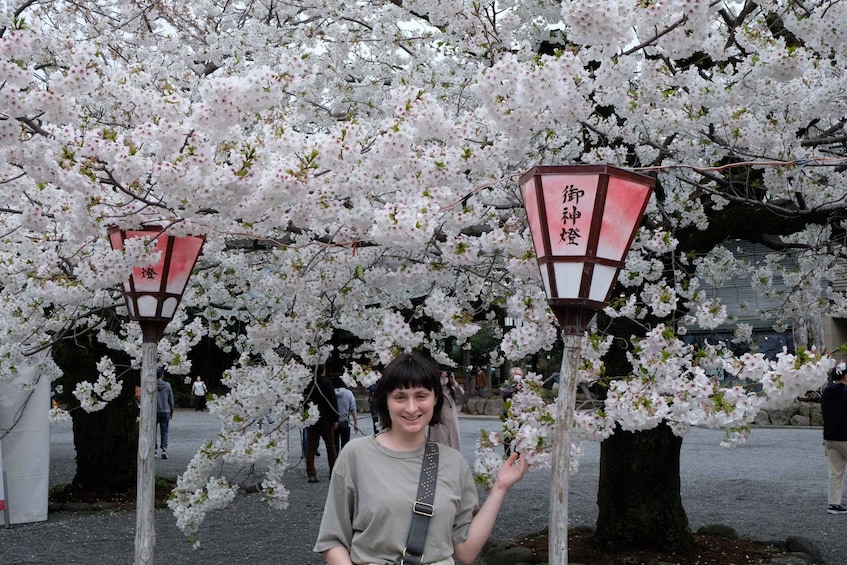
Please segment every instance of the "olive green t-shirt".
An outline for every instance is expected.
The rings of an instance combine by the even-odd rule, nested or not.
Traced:
[[[322,552],[339,545],[347,548],[354,563],[393,564],[405,547],[412,515],[412,506],[417,494],[424,448],[406,452],[392,451],[379,444],[374,436],[352,439],[340,453],[333,469],[318,538],[313,551]],[[468,463],[459,452],[447,446],[439,445],[439,463],[433,515],[430,521],[424,551],[424,563],[447,559],[453,555],[453,545],[467,539],[469,524],[479,508],[478,495]]]

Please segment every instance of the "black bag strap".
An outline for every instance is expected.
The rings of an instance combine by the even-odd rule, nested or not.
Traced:
[[[422,565],[424,547],[430,518],[434,511],[434,498],[437,481],[438,459],[438,447],[436,443],[427,439],[421,470],[417,496],[416,500],[413,505],[413,513],[409,533],[403,555],[400,561],[400,565]]]

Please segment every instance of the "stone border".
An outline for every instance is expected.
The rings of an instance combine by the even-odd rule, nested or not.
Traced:
[[[781,550],[786,553],[774,557],[767,565],[810,565],[826,563],[820,550],[812,541],[800,536],[790,536],[782,541],[754,541],[763,545],[769,545]],[[530,548],[516,545],[513,540],[500,540],[492,538],[486,543],[479,558],[475,561],[475,565],[539,565]],[[696,534],[723,537],[733,540],[741,539],[736,531],[728,526],[717,524],[703,526],[697,530]],[[548,531],[544,530],[534,534],[524,534],[515,539],[546,535]]]
[[[804,400],[795,402],[790,406],[783,409],[763,409],[757,415],[753,423],[754,426],[785,426],[822,427],[823,423],[821,408],[818,402]],[[472,415],[499,416],[502,412],[504,402],[498,397],[471,397],[465,396],[459,410],[465,414]]]

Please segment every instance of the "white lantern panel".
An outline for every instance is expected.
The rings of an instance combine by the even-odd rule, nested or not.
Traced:
[[[595,264],[589,294],[589,299],[600,302],[605,302],[608,293],[614,283],[618,271],[617,267]]]
[[[158,301],[154,296],[146,295],[142,295],[137,298],[138,311],[136,315],[142,318],[153,317],[157,317],[157,309]]]
[[[553,296],[551,293],[549,271],[549,265],[545,265],[540,267],[540,271],[542,279],[545,295],[549,298]]]
[[[556,281],[556,295],[547,295],[551,298],[557,298],[574,299],[579,298],[579,293],[583,271],[584,263],[580,262],[562,262],[554,264],[554,270]]]
[[[172,319],[174,315],[179,302],[177,298],[173,297],[168,297],[163,301],[162,306],[162,318]]]

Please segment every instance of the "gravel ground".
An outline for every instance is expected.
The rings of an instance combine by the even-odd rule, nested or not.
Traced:
[[[782,540],[791,535],[805,536],[820,548],[828,564],[844,563],[847,554],[846,517],[826,515],[827,462],[823,454],[820,429],[809,428],[757,428],[746,446],[731,451],[718,447],[722,432],[699,429],[692,430],[683,441],[681,464],[683,500],[692,530],[707,524],[726,524],[742,535],[761,540]],[[172,514],[166,509],[156,511],[155,561],[185,565],[236,563],[294,565],[323,565],[322,557],[311,552],[326,493],[328,481],[325,457],[316,459],[321,483],[308,485],[299,449],[293,444],[290,479],[290,508],[284,511],[272,510],[255,495],[240,496],[230,509],[209,515],[199,535],[199,549],[195,549],[176,527]],[[130,564],[133,560],[135,512],[54,512],[46,522],[0,527],[0,565],[60,563],[98,565]],[[548,518],[549,470],[533,470],[510,494],[495,526],[494,537],[505,538],[545,528]],[[172,422],[168,461],[156,461],[156,474],[175,477],[184,469],[196,449],[218,429],[214,415],[179,409]],[[596,498],[599,462],[599,444],[585,444],[579,472],[570,479],[569,524],[593,526],[597,516]],[[67,483],[73,478],[75,454],[70,424],[52,424],[50,486]],[[472,463],[475,440],[480,429],[493,430],[500,424],[496,418],[462,416],[461,421],[463,452]],[[363,431],[372,431],[369,416],[361,416]]]

